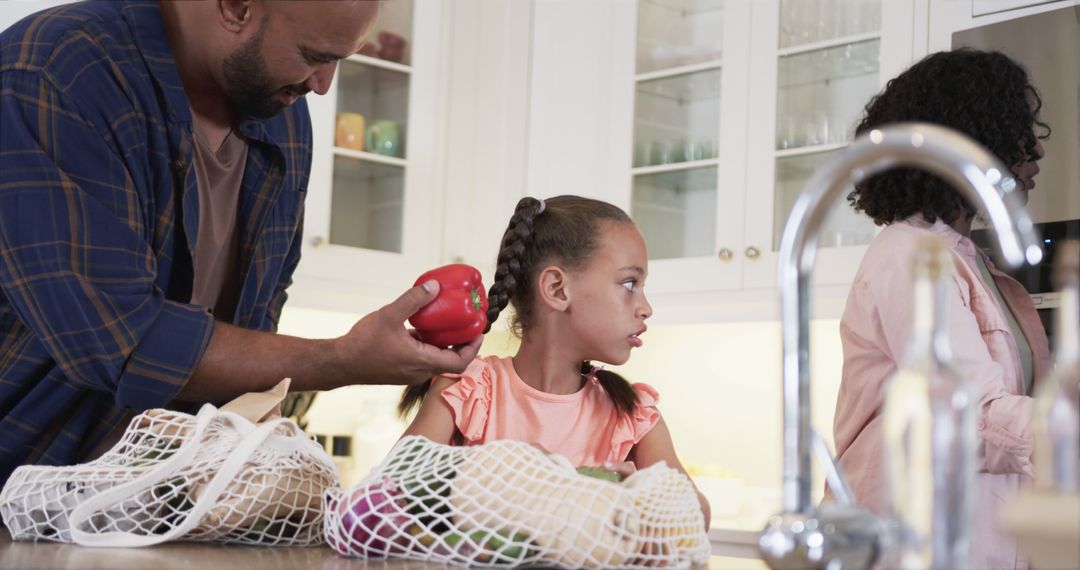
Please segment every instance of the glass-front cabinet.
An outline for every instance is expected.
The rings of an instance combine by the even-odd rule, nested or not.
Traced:
[[[887,79],[911,63],[914,2],[904,0],[639,0],[637,7],[630,212],[647,239],[653,266],[650,279],[653,291],[662,294],[690,291],[774,288],[779,241],[791,207],[812,172],[850,142],[864,106]],[[854,212],[844,196],[828,218],[819,243],[822,248],[815,282],[847,284],[876,228],[866,216]],[[886,31],[883,20],[897,23]]]
[[[739,287],[739,264],[729,244],[738,239],[743,217],[728,198],[744,158],[738,140],[745,135],[745,120],[734,111],[745,102],[746,53],[749,37],[745,24],[749,16],[749,4],[744,0],[642,0],[638,2],[634,88],[630,213],[646,238],[653,267],[650,287],[665,292],[699,289],[704,281],[725,289]]]
[[[432,223],[441,202],[434,173],[439,151],[436,144],[443,99],[436,96],[439,81],[442,3],[435,0],[399,0],[383,4],[375,29],[360,52],[340,61],[330,92],[324,96],[309,96],[314,136],[314,159],[306,207],[303,261],[297,271],[307,279],[378,286],[403,291],[437,255],[438,224]]]
[[[881,0],[781,0],[777,43],[773,213],[771,248],[778,251],[783,228],[793,203],[809,175],[839,149],[849,143],[863,107],[878,89],[881,45]],[[855,214],[842,196],[825,225],[821,248],[866,244],[873,236],[873,226],[867,217]]]
[[[774,286],[777,250],[790,210],[810,175],[851,141],[864,107],[888,79],[911,62],[912,3],[907,1],[889,2],[882,0],[780,0],[755,4],[752,64],[751,90],[763,96],[752,99],[749,111],[756,128],[751,129],[748,144],[753,149],[747,164],[752,179],[747,198],[747,227],[744,253],[757,261],[748,265],[743,277],[746,288]],[[815,281],[821,284],[848,284],[860,258],[877,230],[868,217],[851,209],[845,190],[834,205],[819,235],[819,252]],[[888,29],[882,26],[883,21],[894,22]]]
[[[631,214],[644,233],[653,263],[651,289],[662,294],[691,290],[774,288],[775,257],[788,213],[810,174],[849,142],[864,107],[886,79],[912,61],[914,2],[869,0],[637,0],[631,194]],[[819,283],[847,283],[865,247],[877,232],[873,224],[842,200],[828,219],[820,245],[828,249],[820,257]]]

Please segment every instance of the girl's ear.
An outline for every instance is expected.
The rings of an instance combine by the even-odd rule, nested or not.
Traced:
[[[567,274],[562,268],[553,265],[543,268],[539,273],[537,279],[537,297],[540,302],[554,310],[560,312],[564,311],[569,307],[570,295],[568,288]]]

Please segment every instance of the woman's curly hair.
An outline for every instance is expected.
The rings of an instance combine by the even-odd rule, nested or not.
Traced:
[[[856,130],[857,135],[890,123],[916,121],[938,124],[964,133],[987,148],[1011,168],[1036,157],[1036,140],[1048,138],[1051,129],[1037,118],[1042,103],[1024,68],[1002,53],[964,48],[931,54],[888,82],[884,90],[871,99]],[[975,213],[958,192],[942,179],[922,170],[898,168],[873,176],[857,184],[847,198],[855,210],[865,212],[878,225],[886,225],[920,213],[931,223],[939,219],[948,224]]]

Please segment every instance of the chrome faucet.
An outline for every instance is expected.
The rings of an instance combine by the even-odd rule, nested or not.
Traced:
[[[829,209],[845,188],[875,174],[896,167],[923,168],[952,184],[993,228],[995,256],[1007,269],[1040,262],[1043,252],[1032,221],[1009,170],[999,163],[994,155],[962,134],[939,126],[920,123],[901,123],[866,132],[812,174],[793,206],[781,239],[778,272],[783,342],[783,512],[771,517],[759,538],[758,547],[764,561],[773,569],[806,568],[869,568],[881,555],[886,543],[885,521],[855,504],[849,489],[841,489],[840,502],[818,507],[811,504],[811,456],[822,451],[811,429],[809,359],[810,277],[818,244],[818,236]],[[830,484],[844,481],[826,449]]]

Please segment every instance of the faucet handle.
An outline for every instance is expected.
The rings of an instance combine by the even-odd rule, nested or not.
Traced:
[[[836,500],[837,504],[844,506],[856,506],[854,493],[835,460],[825,440],[817,430],[810,430],[812,452],[818,459],[825,470],[826,481]]]

